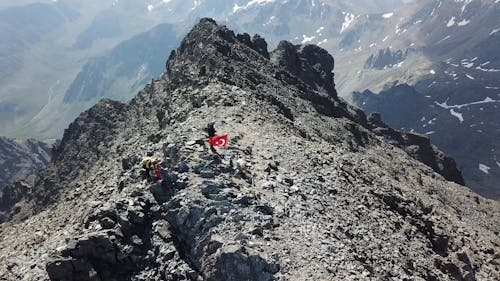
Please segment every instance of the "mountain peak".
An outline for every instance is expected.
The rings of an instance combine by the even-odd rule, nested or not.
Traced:
[[[327,51],[316,45],[294,45],[287,41],[280,41],[276,50],[272,52],[272,61],[278,65],[283,67],[298,77],[316,90],[323,89],[333,97],[337,96],[334,83],[334,76],[333,72],[334,66],[334,59]]]
[[[223,82],[240,86],[249,86],[254,87],[259,84],[258,77],[265,73],[271,76],[283,75],[277,72],[286,71],[290,73],[312,90],[326,92],[333,98],[337,97],[333,80],[334,59],[327,51],[315,45],[294,45],[287,41],[282,41],[274,51],[269,54],[266,41],[257,34],[251,38],[248,33],[236,34],[225,26],[218,25],[214,20],[205,18],[198,23],[185,38],[178,49],[172,52],[167,62],[167,75],[171,81],[176,80],[205,81],[216,79]],[[233,71],[238,68],[238,72]]]
[[[235,35],[233,31],[224,26],[217,25],[213,19],[204,18],[192,29],[182,41],[180,47],[176,50],[172,52],[167,62],[167,75],[171,80],[198,80],[206,82],[211,79],[216,79],[228,82],[230,76],[241,76],[239,73],[232,73],[231,68],[245,64],[250,68],[259,64],[265,64],[269,57],[267,50],[267,44],[262,38],[254,36],[253,41],[248,34]]]

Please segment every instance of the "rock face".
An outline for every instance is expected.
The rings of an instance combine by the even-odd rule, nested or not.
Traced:
[[[35,213],[21,221],[18,214],[1,227],[0,239],[0,277],[9,280],[334,280],[404,279],[443,280],[494,280],[500,278],[499,257],[496,250],[500,246],[499,203],[477,196],[466,188],[449,181],[424,163],[431,159],[441,166],[456,170],[451,161],[437,161],[442,156],[424,137],[391,130],[375,115],[368,119],[362,112],[347,105],[329,90],[326,72],[334,60],[317,61],[326,54],[316,47],[298,47],[285,43],[269,56],[261,39],[237,34],[209,19],[201,19],[170,57],[166,74],[152,82],[127,105],[106,100],[81,115],[66,132],[53,165],[32,190],[22,207]],[[139,162],[147,153],[163,157],[162,180],[150,185],[141,180]],[[229,135],[228,147],[211,152],[203,130],[208,122],[215,122],[216,133]],[[313,67],[318,77],[308,77],[302,70]],[[287,62],[282,53],[286,48],[292,55]],[[447,177],[448,169],[436,169]]]
[[[2,172],[0,174],[0,224],[9,216],[7,214],[17,202],[18,202],[26,195],[29,188],[35,185],[36,177],[39,171],[50,163],[52,153],[51,148],[48,144],[31,139],[24,141],[9,139],[4,137],[0,137],[0,168]]]
[[[385,138],[388,142],[405,150],[409,155],[430,167],[436,172],[442,175],[445,179],[456,182],[458,184],[464,185],[465,183],[461,173],[456,166],[455,160],[438,149],[436,146],[432,145],[428,136],[415,133],[406,133],[395,130],[386,125],[382,120],[380,113],[373,113],[369,116],[368,121],[369,125],[374,133]]]
[[[324,89],[331,95],[335,97],[337,96],[334,86],[333,77],[334,59],[327,51],[315,45],[293,45],[289,42],[285,41],[281,41],[278,45],[277,49],[272,53],[272,61],[281,66],[310,86],[315,90]]]
[[[0,169],[3,171],[0,174],[0,191],[7,185],[13,183],[18,180],[24,180],[32,175],[36,175],[37,171],[46,166],[50,162],[51,156],[51,148],[48,144],[32,139],[24,141],[9,139],[4,137],[0,137]]]

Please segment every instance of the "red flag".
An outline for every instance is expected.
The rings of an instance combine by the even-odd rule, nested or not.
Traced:
[[[214,145],[212,146],[226,147],[227,145],[227,140],[228,136],[226,135],[222,135],[224,136],[218,136],[210,137],[209,140],[209,144]]]

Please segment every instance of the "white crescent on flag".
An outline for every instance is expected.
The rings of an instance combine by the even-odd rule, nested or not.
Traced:
[[[216,143],[217,146],[225,146],[226,144],[226,140],[223,138],[221,138],[217,140]]]

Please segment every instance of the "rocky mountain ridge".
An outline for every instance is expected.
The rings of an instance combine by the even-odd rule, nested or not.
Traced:
[[[499,203],[476,195],[466,188],[449,181],[413,157],[426,156],[438,161],[445,156],[432,148],[427,138],[395,131],[384,125],[376,114],[367,119],[363,112],[348,105],[337,97],[333,81],[333,58],[317,46],[296,46],[284,41],[270,54],[259,36],[238,35],[209,19],[202,19],[170,56],[166,73],[151,83],[128,104],[105,100],[84,113],[69,126],[55,156],[55,164],[47,170],[12,220],[0,227],[0,277],[9,280],[304,280],[411,278],[434,280],[478,279],[489,280],[500,277],[498,249],[500,226],[495,218],[500,214]],[[141,180],[138,161],[149,152],[164,157],[163,180],[151,186]],[[217,132],[230,134],[229,146],[215,154],[208,149],[203,128],[215,120]],[[442,167],[458,172],[451,160],[435,165],[445,177]]]
[[[58,137],[67,123],[102,97],[127,101],[148,81],[162,72],[162,61],[167,50],[162,51],[163,45],[176,46],[185,32],[186,19],[190,26],[193,19],[208,15],[221,20],[238,30],[262,34],[273,48],[284,38],[295,44],[302,43],[317,44],[335,55],[337,63],[337,89],[342,96],[354,92],[378,93],[395,85],[407,84],[414,88],[426,102],[421,115],[415,108],[400,105],[389,98],[382,107],[354,104],[368,111],[375,107],[386,117],[403,107],[411,111],[409,120],[405,114],[394,119],[384,117],[385,122],[401,130],[428,134],[436,144],[457,160],[470,187],[484,195],[494,198],[499,197],[500,158],[496,144],[498,123],[498,55],[494,46],[499,44],[498,2],[486,0],[458,1],[442,1],[436,0],[414,1],[404,6],[398,1],[338,1],[320,0],[282,1],[157,1],[144,2],[133,0],[106,3],[90,0],[81,5],[78,1],[44,3],[56,10],[65,11],[68,26],[80,28],[69,37],[51,33],[47,35],[63,40],[50,40],[50,46],[32,48],[25,61],[30,61],[28,74],[19,74],[16,79],[2,87],[0,95],[10,96],[0,102],[4,133],[25,137],[35,135],[42,139]],[[31,77],[30,81],[45,81],[30,88],[24,77]],[[37,92],[37,99],[25,99],[25,93]],[[50,69],[58,72],[46,72],[45,64],[59,62]],[[155,40],[159,33],[167,34],[162,41]],[[367,104],[380,98],[362,98]],[[401,127],[396,126],[400,120],[406,121]],[[17,41],[6,39],[5,44]],[[87,13],[95,7],[95,14]],[[138,56],[130,56],[134,52],[140,52]],[[82,65],[68,64],[77,61]],[[155,26],[166,21],[166,25]],[[146,30],[144,34],[132,36]],[[39,63],[38,58],[46,58]]]

